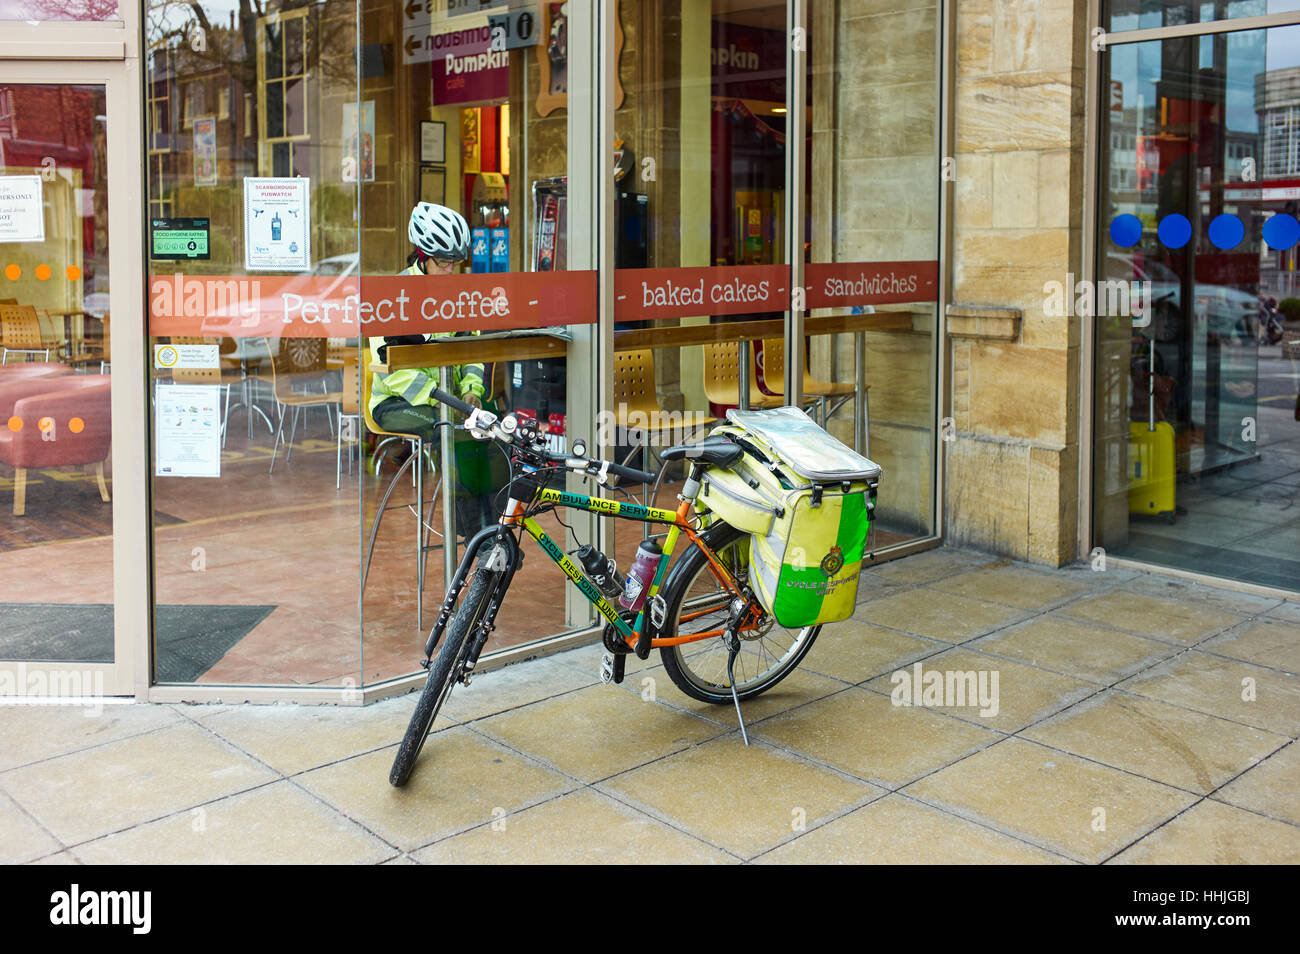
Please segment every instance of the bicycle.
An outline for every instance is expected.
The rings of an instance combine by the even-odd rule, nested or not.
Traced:
[[[760,605],[748,583],[748,534],[714,518],[707,526],[694,507],[703,477],[710,467],[727,467],[744,452],[739,444],[718,436],[664,450],[664,463],[688,459],[691,465],[675,510],[548,488],[550,476],[572,472],[605,485],[611,475],[633,483],[654,484],[658,475],[586,456],[583,442],[575,441],[570,454],[549,452],[535,420],[496,415],[474,408],[435,388],[432,397],[465,415],[464,427],[477,439],[495,441],[510,457],[509,499],[497,524],[483,528],[469,540],[427,640],[422,665],[430,671],[390,772],[391,785],[405,785],[437,715],[456,683],[468,684],[522,557],[522,536],[531,536],[605,619],[601,681],[621,683],[628,654],[645,659],[658,648],[668,676],[689,697],[716,704],[733,703],[747,744],[739,703],[771,689],[800,664],[822,628],[807,625],[794,632],[781,627]],[[668,526],[658,564],[638,610],[616,607],[536,521],[540,514],[567,508],[588,511],[597,515]],[[682,534],[688,539],[687,549],[668,567]]]

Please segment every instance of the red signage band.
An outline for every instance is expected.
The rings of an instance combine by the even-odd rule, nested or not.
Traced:
[[[323,276],[221,276],[153,275],[149,282],[149,329],[153,336],[254,337],[354,337],[477,330],[498,331],[596,322],[597,287],[595,271],[497,273],[436,276],[369,276],[344,278]]]
[[[541,271],[422,276],[233,276],[153,275],[149,281],[149,328],[154,336],[253,337],[352,337],[475,330],[494,331],[594,323],[597,319],[597,284],[595,271]],[[614,276],[616,321],[781,312],[790,310],[789,268],[785,264],[617,270]],[[930,261],[807,264],[802,308],[828,308],[938,301],[938,262]]]
[[[616,271],[614,281],[614,316],[616,321],[676,318],[687,316],[738,314],[785,311],[789,306],[789,267],[784,265],[731,266],[640,269],[624,269]]]
[[[921,261],[808,263],[805,268],[806,309],[828,308],[938,301],[938,260]]]

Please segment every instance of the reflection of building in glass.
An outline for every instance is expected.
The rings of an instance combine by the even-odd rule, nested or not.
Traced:
[[[1255,77],[1255,107],[1264,141],[1262,177],[1269,178],[1300,176],[1300,66],[1261,72]]]
[[[1275,212],[1297,213],[1300,208],[1300,66],[1259,72],[1256,76],[1254,87],[1255,109],[1263,142],[1259,197],[1263,202],[1261,222]],[[1279,297],[1293,295],[1296,287],[1296,253],[1294,249],[1275,251],[1261,245],[1261,292]]]

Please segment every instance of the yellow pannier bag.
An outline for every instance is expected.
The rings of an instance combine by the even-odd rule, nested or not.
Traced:
[[[750,583],[757,598],[783,627],[798,628],[848,619],[855,607],[859,576],[874,513],[880,467],[828,434],[798,408],[785,407],[759,411],[729,410],[727,423],[714,429],[713,435],[725,435],[745,448],[745,454],[729,468],[710,468],[703,477],[710,491],[697,499],[729,524],[750,533]]]

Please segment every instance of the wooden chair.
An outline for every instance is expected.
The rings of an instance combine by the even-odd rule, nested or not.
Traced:
[[[37,311],[34,307],[13,304],[0,306],[0,365],[7,363],[9,353],[30,355],[43,354],[43,360],[48,362],[54,346],[46,338],[42,331]]]
[[[731,341],[703,345],[704,353],[703,385],[706,396],[711,403],[727,406],[739,406],[739,387],[740,351],[739,342]],[[749,353],[749,408],[770,408],[782,406],[783,402],[780,397],[763,393],[758,384],[756,369],[751,349],[746,349]]]
[[[622,463],[627,467],[643,443],[648,455],[654,455],[656,443],[662,443],[665,434],[671,444],[688,439],[687,434],[716,422],[716,418],[685,411],[680,421],[660,407],[656,392],[654,354],[652,348],[614,352],[615,367],[613,397],[620,444],[625,434],[632,449]],[[646,505],[651,505],[648,487],[643,484],[643,495]],[[654,468],[647,466],[642,468],[648,472]],[[682,434],[680,440],[676,435],[679,430]],[[649,524],[642,526],[648,532]]]
[[[819,423],[824,429],[829,418],[841,406],[853,396],[855,389],[852,384],[820,381],[812,377],[805,363],[803,374],[802,391],[806,399],[812,396],[817,407]],[[783,396],[781,390],[785,369],[784,339],[780,338],[763,340],[764,374],[768,392],[776,396]],[[837,399],[833,406],[828,406],[830,399]],[[867,397],[864,390],[864,406]]]
[[[360,417],[361,388],[358,358],[355,348],[342,356],[342,394],[337,432],[336,471],[336,490],[341,488],[341,451],[343,440],[343,423],[344,419],[354,422],[359,431]],[[349,448],[349,474],[351,477],[352,469],[351,448]],[[357,432],[354,443],[361,444],[360,436]]]
[[[387,431],[376,423],[371,415],[369,407],[372,393],[372,383],[373,373],[369,370],[372,358],[369,346],[363,338],[361,348],[360,379],[362,394],[359,406],[367,430],[381,439],[373,452],[374,472],[377,477],[380,469],[380,455],[384,446],[396,441],[411,442],[413,453],[417,444],[422,443],[420,436],[411,433]]]
[[[300,415],[305,408],[321,407],[326,410],[332,433],[334,429],[332,409],[341,402],[342,392],[330,392],[325,389],[326,377],[326,346],[324,338],[289,338],[280,340],[279,349],[273,349],[268,338],[267,345],[272,354],[271,366],[271,379],[273,395],[276,402],[279,421],[273,446],[273,453],[269,471],[272,475],[288,407],[294,409],[294,419],[287,444],[286,463],[291,459],[292,445]],[[320,392],[300,391],[295,387],[310,388],[318,384],[322,387]]]
[[[72,343],[69,343],[69,355],[61,360],[75,369],[98,363],[100,373],[104,373],[111,363],[110,318],[106,314],[100,319],[103,335],[97,339],[84,339],[78,342],[78,350],[72,351]]]
[[[343,368],[349,355],[355,355],[356,346],[346,344],[345,339],[328,339],[326,363],[327,368],[331,370],[338,370]],[[341,345],[338,341],[344,341]]]

